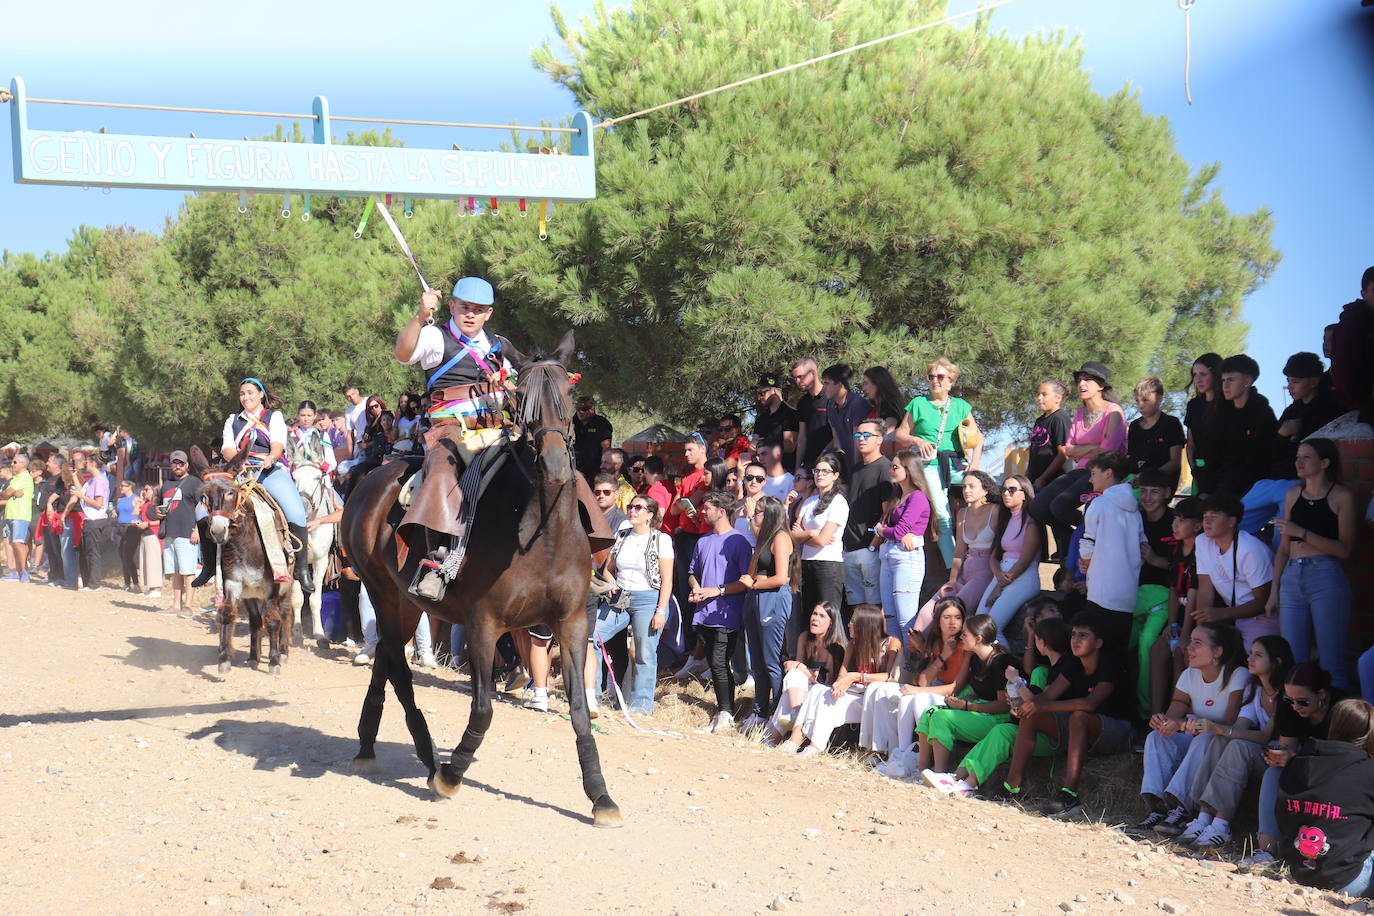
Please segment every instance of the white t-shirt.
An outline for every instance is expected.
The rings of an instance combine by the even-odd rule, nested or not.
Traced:
[[[819,531],[829,523],[834,523],[837,527],[831,543],[823,547],[807,544],[800,546],[800,556],[802,560],[843,561],[843,550],[842,546],[843,530],[848,520],[849,508],[843,495],[836,494],[825,512],[820,514],[815,512],[819,499],[819,495],[813,495],[807,498],[800,511],[799,520],[803,528],[809,531]]]
[[[365,398],[347,408],[345,412],[346,424],[353,434],[355,443],[361,440],[367,424],[366,415],[366,407],[367,399]]]
[[[284,450],[287,441],[288,429],[280,411],[271,411],[271,416],[267,424],[270,442],[282,445]],[[223,431],[223,437],[222,448],[233,448],[237,450],[239,446],[237,439],[233,434],[233,427],[235,420],[241,416],[251,420],[244,410],[239,413],[231,415],[226,419]],[[246,426],[240,430],[240,437],[247,428]]]
[[[764,494],[785,502],[787,494],[792,490],[794,479],[794,474],[784,472],[780,477],[767,477],[762,488]]]
[[[416,347],[406,364],[417,364],[426,370],[432,370],[440,366],[444,359],[444,334],[440,326],[436,324],[422,327],[417,338]],[[485,331],[481,331],[469,341],[473,349],[485,356],[490,352],[493,344]],[[455,338],[462,339],[462,334],[450,318],[447,326]],[[500,360],[509,373],[513,368],[512,364],[502,355]],[[464,358],[470,359],[470,356],[465,354]]]
[[[630,533],[624,537],[615,554],[615,581],[623,589],[629,591],[642,591],[652,589],[647,573],[645,562],[649,536],[658,537],[659,559],[674,559],[672,539],[668,535],[660,531],[652,531],[645,534]]]
[[[1231,693],[1243,690],[1251,679],[1247,669],[1242,666],[1235,669],[1226,683],[1222,683],[1223,679],[1219,674],[1214,683],[1205,682],[1199,669],[1190,667],[1182,674],[1177,683],[1177,689],[1189,696],[1192,702],[1190,713],[1193,717],[1219,721],[1225,717]]]
[[[1254,695],[1250,701],[1242,706],[1238,716],[1253,723],[1256,730],[1263,730],[1267,725],[1272,717],[1269,711],[1264,708],[1263,701],[1263,691],[1256,686]]]
[[[1198,537],[1195,544],[1197,572],[1210,577],[1218,597],[1230,606],[1244,604],[1252,599],[1254,589],[1272,582],[1273,556],[1262,541],[1247,532],[1237,531],[1236,547],[1222,555],[1213,539],[1205,536]],[[1237,573],[1234,584],[1234,605],[1232,601],[1233,591],[1233,562]]]
[[[757,547],[757,537],[754,532],[752,526],[752,520],[745,518],[736,518],[734,525],[734,529],[746,537],[751,547]]]

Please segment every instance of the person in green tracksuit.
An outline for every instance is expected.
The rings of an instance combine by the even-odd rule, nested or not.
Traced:
[[[963,639],[965,648],[970,654],[970,662],[957,678],[953,693],[945,706],[927,709],[917,724],[919,765],[926,780],[943,791],[953,791],[949,775],[951,753],[956,741],[977,742],[984,738],[995,726],[1009,721],[1009,707],[1005,698],[1006,672],[1014,659],[996,639],[998,626],[991,616],[979,613],[966,621]],[[945,783],[936,782],[936,777],[946,777]]]
[[[1006,670],[1007,684],[1021,683],[1025,692],[1021,694],[1025,700],[1039,703],[1075,698],[1083,693],[1083,670],[1081,662],[1070,652],[1070,626],[1061,617],[1047,617],[1037,623],[1034,640],[1036,650],[1050,663],[1035,668],[1031,675],[1029,684],[1025,684],[1016,668],[1011,666]],[[1010,759],[1019,728],[1019,719],[995,725],[969,752],[951,776],[956,794],[967,795],[985,783],[998,767]],[[1037,734],[1033,756],[1051,756],[1057,753],[1057,744],[1043,734]]]

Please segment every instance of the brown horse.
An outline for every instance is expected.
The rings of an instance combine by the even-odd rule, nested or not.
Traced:
[[[218,609],[219,637],[219,671],[222,675],[230,670],[233,656],[233,635],[239,604],[248,613],[250,627],[249,664],[255,667],[261,661],[260,646],[263,629],[267,630],[269,653],[269,674],[280,675],[282,662],[289,652],[292,580],[290,574],[285,582],[275,582],[264,546],[256,515],[234,480],[247,456],[246,452],[219,469],[211,470],[208,461],[197,446],[191,446],[189,458],[192,473],[201,478],[200,499],[209,513],[208,532],[220,547],[219,560],[222,571],[224,598]]]
[[[376,608],[379,644],[358,727],[360,747],[353,765],[362,771],[375,766],[375,746],[388,678],[404,710],[417,755],[428,769],[428,784],[439,797],[454,796],[490,724],[494,691],[493,662],[496,639],[506,631],[542,624],[552,626],[565,652],[563,671],[585,792],[593,804],[593,822],[600,827],[620,827],[621,815],[606,788],[593,736],[582,678],[589,633],[586,607],[591,567],[590,544],[580,518],[572,453],[570,381],[566,366],[575,345],[570,331],[551,357],[529,360],[517,353],[506,354],[521,372],[517,398],[522,435],[502,468],[495,475],[475,512],[470,542],[460,573],[440,603],[411,597],[406,590],[425,551],[412,545],[403,567],[397,568],[395,534],[403,512],[397,504],[398,493],[418,462],[393,461],[367,474],[347,501],[341,525],[341,539]],[[416,703],[404,647],[416,629],[422,611],[467,628],[473,687],[469,723],[449,762],[438,766],[427,723]]]

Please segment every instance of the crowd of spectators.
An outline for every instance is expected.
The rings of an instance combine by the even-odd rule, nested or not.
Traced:
[[[1313,433],[1348,410],[1374,414],[1374,272],[1372,267],[1321,349],[1294,353],[1282,367],[1291,400],[1279,414],[1254,387],[1262,368],[1247,354],[1201,354],[1192,365],[1189,392],[1169,393],[1158,377],[1129,380],[1135,416],[1127,418],[1110,367],[1099,360],[1039,383],[1024,463],[995,480],[986,470],[976,405],[955,393],[976,390],[947,357],[933,359],[922,381],[906,387],[887,370],[798,359],[791,367],[792,403],[777,375],[758,379],[750,425],[734,412],[713,419],[687,437],[677,469],[660,454],[626,454],[589,397],[577,403],[575,459],[618,538],[593,581],[597,642],[609,663],[589,662],[593,708],[598,714],[610,674],[631,713],[652,715],[659,678],[702,679],[715,704],[708,731],[751,733],[783,752],[805,758],[852,746],[883,776],[924,780],[939,791],[1039,807],[1055,816],[1082,814],[1093,795],[1085,764],[1090,755],[1140,755],[1141,830],[1172,837],[1196,851],[1223,847],[1251,817],[1259,831],[1243,867],[1265,871],[1285,862],[1297,881],[1359,894],[1370,888],[1374,848],[1374,650],[1355,660],[1347,651],[1354,598],[1346,569],[1361,523],[1374,526],[1374,513],[1343,480],[1337,444]],[[176,563],[177,607],[189,606],[187,573],[170,541],[196,539],[194,517],[169,539],[168,520],[184,493],[185,454],[175,452],[161,488],[140,479],[136,445],[126,435],[121,446],[13,456],[4,474],[7,579],[44,568],[48,584],[99,588],[102,545],[117,544],[125,586],[159,595],[166,563]],[[418,453],[428,412],[424,396],[402,395],[396,409],[351,387],[341,412],[302,402],[290,435],[347,493],[361,476],[393,455]],[[548,709],[549,632],[525,631],[502,640],[509,688],[528,686],[527,706]],[[421,621],[414,648],[419,664],[462,660],[463,629]],[[1028,773],[1034,759],[1064,755],[1053,792],[1034,800]],[[362,644],[354,660],[366,664],[376,643],[368,596],[354,581]],[[1259,807],[1242,811],[1249,783],[1258,785]]]

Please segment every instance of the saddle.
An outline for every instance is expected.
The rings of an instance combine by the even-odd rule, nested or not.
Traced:
[[[258,525],[266,556],[272,571],[274,582],[283,583],[291,580],[291,557],[305,545],[292,545],[292,540],[284,513],[268,491],[252,478],[237,482],[238,490],[237,501],[239,505],[251,508]]]

